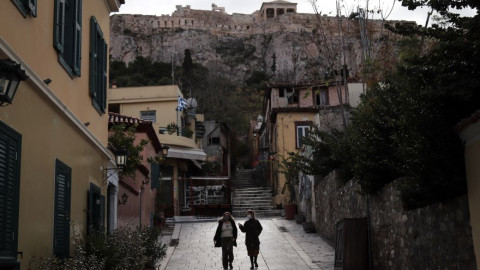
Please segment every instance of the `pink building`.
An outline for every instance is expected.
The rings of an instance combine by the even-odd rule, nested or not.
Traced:
[[[144,158],[139,166],[138,166],[134,176],[122,176],[119,180],[119,187],[118,192],[119,204],[117,210],[117,222],[118,226],[128,226],[133,227],[154,226],[154,216],[158,214],[155,206],[157,190],[159,183],[159,164],[150,162],[147,160],[154,158],[158,155],[162,155],[162,147],[155,132],[151,122],[140,119],[109,112],[109,126],[124,124],[128,126],[136,125],[136,136],[134,144],[138,145],[143,139],[148,141],[140,155]],[[127,196],[127,200],[124,204],[121,198]]]

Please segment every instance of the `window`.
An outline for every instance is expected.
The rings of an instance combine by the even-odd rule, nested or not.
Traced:
[[[70,229],[70,217],[71,195],[71,168],[59,160],[56,160],[55,169],[55,191],[54,226],[54,254],[61,258],[65,258],[69,257]]]
[[[208,143],[209,141],[209,145],[220,145],[220,138],[218,137],[210,137]]]
[[[298,91],[292,88],[287,88],[286,90],[287,94],[288,104],[298,104],[299,98]]]
[[[103,34],[95,18],[96,17],[91,17],[90,24],[90,79],[89,77],[90,85],[90,93],[92,100],[92,104],[100,114],[104,114],[106,106],[106,96],[107,74],[107,45],[103,37]]]
[[[116,113],[120,113],[120,104],[108,104],[108,111],[111,112]]]
[[[152,110],[150,111],[141,111],[140,113],[140,117],[142,120],[146,120],[155,123],[156,121],[156,111]]]
[[[17,7],[24,17],[27,17],[27,15],[32,15],[30,16],[36,17],[37,15],[37,0],[12,0],[12,1]]]
[[[314,89],[315,102],[316,106],[325,106],[329,105],[328,90],[327,88],[323,88],[319,89]]]
[[[81,75],[81,45],[82,19],[81,21],[82,13],[82,0],[55,0],[54,19],[54,46],[58,53],[59,57],[59,61],[70,76],[72,77]]]
[[[87,208],[88,209],[87,213],[87,217],[88,233],[93,229],[103,229],[105,225],[104,223],[105,217],[104,212],[105,214],[105,197],[101,193],[101,189],[97,186],[91,183],[90,186],[90,190],[88,191]]]
[[[160,174],[160,164],[156,163],[151,163],[151,169],[150,171],[151,175],[151,179],[150,181],[151,185],[151,189],[157,188],[158,190],[159,186]]]
[[[305,123],[296,123],[296,146],[297,150],[299,147],[300,149],[303,144],[302,139],[303,141],[303,138],[308,136],[310,129],[310,125],[308,125]]]
[[[285,97],[285,89],[283,88],[279,88],[279,97]]]
[[[17,262],[18,228],[18,218],[20,170],[21,135],[0,121],[0,209],[0,258],[9,266],[15,266]]]

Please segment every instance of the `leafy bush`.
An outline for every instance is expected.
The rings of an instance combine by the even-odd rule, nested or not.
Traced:
[[[78,234],[73,237],[73,243],[75,251],[73,258],[63,259],[55,257],[45,257],[41,259],[39,269],[44,270],[78,270],[99,270],[122,269],[143,269],[146,264],[153,265],[166,255],[166,245],[159,242],[159,231],[153,228],[147,227],[140,229],[132,229],[128,227],[122,227],[115,230],[112,234],[108,235],[102,230],[98,230],[92,229],[90,233],[84,237],[83,241],[79,240]]]

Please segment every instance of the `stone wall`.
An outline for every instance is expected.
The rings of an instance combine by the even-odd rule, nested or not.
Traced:
[[[395,187],[399,180],[397,180],[387,186],[376,195],[370,195],[369,200],[371,242],[371,247],[374,269],[476,269],[469,215],[468,200],[466,195],[458,197],[446,202],[432,204],[426,207],[408,211],[403,210],[401,200]],[[323,179],[315,179],[314,184],[315,207],[314,212],[317,232],[333,244],[335,240],[335,223],[344,218],[362,218],[367,216],[367,198],[360,193],[360,186],[353,181],[349,181],[344,185],[339,181],[336,172],[332,173]]]

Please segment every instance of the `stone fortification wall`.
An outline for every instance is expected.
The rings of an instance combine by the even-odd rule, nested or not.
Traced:
[[[477,269],[474,256],[467,195],[458,197],[446,202],[432,204],[426,207],[408,211],[403,210],[401,201],[396,190],[397,180],[387,186],[376,195],[371,195],[369,200],[371,220],[371,246],[373,262],[373,269]],[[336,179],[336,175],[333,171],[328,177],[315,180],[315,220],[317,232],[334,244],[335,238],[335,223],[344,218],[363,218],[367,216],[367,202],[366,197],[360,194],[360,187],[355,182],[350,181],[343,185]]]

